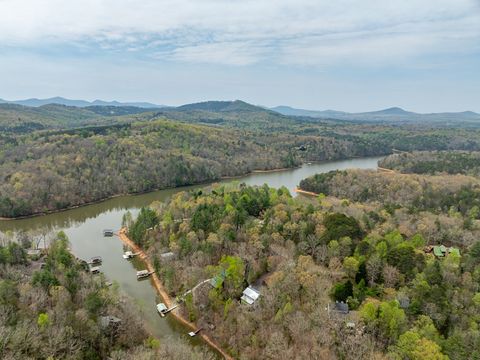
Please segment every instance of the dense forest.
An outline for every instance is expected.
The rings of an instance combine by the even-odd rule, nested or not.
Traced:
[[[193,349],[181,339],[172,339],[164,343],[149,336],[143,327],[136,307],[126,298],[121,295],[115,284],[109,287],[102,275],[90,275],[82,262],[74,258],[68,250],[68,240],[63,232],[59,232],[43,255],[32,257],[28,256],[23,245],[29,246],[27,237],[23,239],[22,244],[8,243],[0,246],[0,358],[7,360],[28,359],[119,359],[158,359],[185,360],[213,359],[204,349]]]
[[[469,226],[471,220],[480,219],[480,179],[475,177],[460,175],[451,175],[435,176],[378,172],[373,170],[349,170],[345,171],[333,171],[328,173],[315,175],[301,181],[300,188],[315,193],[334,196],[339,198],[363,202],[374,202],[382,204],[388,212],[398,208],[404,208],[413,213],[428,211],[436,214],[447,213],[453,216],[454,214],[465,216],[465,226]]]
[[[439,151],[435,152],[419,152],[396,154],[386,157],[379,162],[379,166],[404,173],[431,174],[443,173],[452,174],[465,174],[480,177],[480,152],[446,151]]]
[[[244,175],[252,171],[294,167],[309,162],[389,154],[393,149],[406,150],[480,150],[480,129],[442,127],[435,124],[394,126],[382,124],[287,116],[239,101],[231,102],[209,102],[153,111],[132,107],[109,107],[93,106],[82,108],[52,104],[33,108],[9,104],[0,104],[0,217],[17,217],[53,211],[96,201],[117,195],[213,181],[223,177]]]
[[[125,217],[130,237],[148,251],[165,285],[173,297],[179,295],[205,279],[213,280],[184,298],[182,310],[185,316],[205,329],[216,329],[210,334],[235,357],[241,359],[350,359],[354,353],[356,359],[480,359],[480,219],[474,205],[462,209],[439,206],[410,209],[410,202],[391,201],[379,195],[373,201],[367,196],[361,200],[353,197],[357,183],[374,190],[380,187],[370,173],[347,172],[330,174],[321,179],[334,187],[344,180],[346,195],[292,198],[287,189],[227,185],[176,194],[169,203],[156,203],[142,211],[135,221]],[[417,185],[398,179],[387,184],[393,192],[408,194]],[[252,285],[261,295],[252,306],[241,302],[242,290]],[[172,250],[176,258],[166,260],[160,254]],[[463,185],[456,185],[451,190],[454,195]],[[348,305],[348,315],[343,305],[336,311],[341,302]],[[380,174],[390,180],[390,174]]]

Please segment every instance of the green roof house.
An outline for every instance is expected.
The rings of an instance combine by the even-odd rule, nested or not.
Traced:
[[[434,246],[433,251],[435,256],[440,257],[444,257],[445,255],[446,250],[444,246],[442,245],[440,246]],[[442,246],[445,250],[442,251]]]

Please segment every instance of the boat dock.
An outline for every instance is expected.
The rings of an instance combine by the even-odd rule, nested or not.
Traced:
[[[129,260],[127,259],[131,259],[136,256],[140,255],[140,253],[134,253],[130,251],[126,251],[123,255],[123,258]]]
[[[160,315],[160,316],[164,317],[170,312],[177,308],[180,305],[176,304],[174,305],[169,308],[163,303],[159,303],[158,305],[157,303],[157,310]]]
[[[94,256],[96,257],[92,257],[89,262],[87,262],[88,264],[93,265],[98,265],[102,263],[102,261],[103,261],[101,256]]]
[[[136,276],[137,274],[137,279],[141,279],[146,278],[153,274],[154,272],[155,271],[142,270],[141,271],[137,271]]]
[[[197,335],[203,328],[199,328],[198,330],[189,332],[188,335],[191,337],[193,337]]]

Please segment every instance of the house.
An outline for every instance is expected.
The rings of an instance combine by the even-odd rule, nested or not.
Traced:
[[[104,316],[100,317],[100,323],[101,327],[105,329],[108,328],[115,328],[119,326],[121,324],[122,320],[116,317],[112,316]]]
[[[450,254],[454,254],[458,256],[460,256],[460,250],[457,248],[452,247],[448,247],[448,248],[443,245],[439,245],[441,246],[434,246],[433,249],[433,254],[437,257],[444,257]]]
[[[434,246],[433,251],[434,255],[438,257],[444,257],[447,251],[447,248],[443,245],[439,245],[441,246]]]
[[[405,309],[407,309],[410,305],[410,301],[409,297],[403,294],[399,294],[397,297],[397,300],[399,304],[400,308]]]
[[[223,286],[223,283],[225,279],[226,275],[226,273],[224,269],[221,273],[215,276],[211,279],[210,280],[210,285],[215,288],[218,289]]]
[[[41,253],[41,250],[39,249],[28,249],[27,252],[27,256],[31,257],[36,258],[40,257]]]
[[[246,303],[246,304],[250,305],[254,304],[257,299],[259,298],[260,294],[260,292],[252,287],[250,286],[248,286],[243,292],[243,294],[241,298],[242,303]]]
[[[345,315],[349,313],[349,308],[347,303],[342,301],[336,301],[336,302],[332,304],[328,304],[327,309],[328,313],[333,312],[339,314]]]
[[[160,258],[165,261],[173,259],[175,256],[176,255],[172,252],[168,252],[160,254]]]

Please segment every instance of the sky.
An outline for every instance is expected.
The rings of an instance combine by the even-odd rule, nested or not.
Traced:
[[[262,106],[287,105],[300,108],[321,110],[368,111],[397,106],[416,112],[471,111],[480,112],[480,0],[169,0],[0,0],[0,98],[10,100],[34,97],[43,98],[57,96],[89,100],[148,101],[158,104],[175,105],[208,100],[242,100]]]

